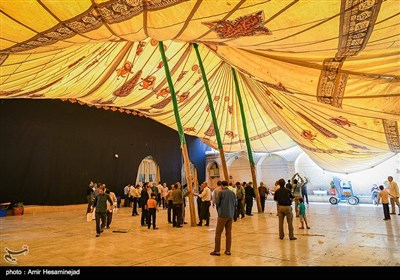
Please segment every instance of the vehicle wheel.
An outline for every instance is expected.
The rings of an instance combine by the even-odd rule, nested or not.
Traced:
[[[332,205],[334,205],[338,204],[339,200],[335,197],[331,197],[330,196],[329,201]]]
[[[347,202],[351,205],[357,205],[359,201],[357,197],[352,196],[348,198]]]
[[[357,196],[353,196],[356,198],[357,202],[358,205],[360,201],[358,197]]]

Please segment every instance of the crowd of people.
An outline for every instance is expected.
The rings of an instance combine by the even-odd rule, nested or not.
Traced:
[[[167,210],[167,221],[172,227],[181,228],[186,223],[185,216],[186,197],[192,194],[197,198],[197,212],[199,221],[197,226],[210,226],[210,207],[215,208],[218,215],[215,236],[215,248],[210,254],[214,256],[220,256],[221,240],[222,233],[225,229],[226,235],[225,255],[230,255],[232,238],[231,234],[233,222],[237,221],[239,217],[243,219],[247,216],[252,216],[253,201],[257,197],[252,182],[236,182],[230,181],[217,181],[217,186],[212,191],[206,181],[192,191],[189,191],[186,185],[182,186],[179,181],[169,187],[165,184],[146,182],[135,186],[128,184],[124,189],[124,207],[132,207],[132,216],[140,215],[138,209],[141,209],[140,225],[156,230],[157,213],[161,207]],[[277,207],[277,215],[279,219],[279,238],[283,240],[285,236],[284,225],[285,217],[287,223],[289,239],[296,240],[293,228],[293,220],[294,214],[298,217],[301,225],[299,229],[310,229],[306,213],[306,204],[309,204],[307,189],[308,179],[296,173],[287,182],[282,178],[276,181],[274,190],[270,190],[262,181],[257,189],[261,205],[261,211],[265,212],[265,202],[271,192]],[[96,227],[96,236],[100,236],[104,228],[109,228],[112,220],[112,213],[119,202],[114,193],[107,189],[105,184],[98,184],[90,182],[87,193],[88,204],[87,213],[95,213]],[[397,184],[390,175],[388,176],[389,188],[385,190],[382,184],[378,196],[378,204],[383,203],[384,220],[390,220],[390,214],[395,214],[395,204],[399,207],[400,216],[399,190]],[[392,206],[392,210],[389,214],[389,201]],[[294,211],[292,205],[294,201]]]

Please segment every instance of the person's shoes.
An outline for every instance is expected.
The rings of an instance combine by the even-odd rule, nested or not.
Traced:
[[[182,223],[185,224],[187,224],[187,222]]]
[[[150,229],[150,227],[147,228]]]
[[[297,240],[297,238],[295,237],[291,238],[289,239],[291,240]]]
[[[153,230],[158,230],[157,226],[156,228],[153,228]]]
[[[385,220],[390,220],[390,218],[388,219],[382,219]]]
[[[214,251],[209,254],[215,256],[220,256],[220,253],[218,252],[214,252]]]
[[[400,214],[400,213],[398,214],[399,216]]]
[[[253,214],[248,214],[248,216],[253,216]]]
[[[96,237],[99,237],[101,235],[98,233],[97,232]]]
[[[205,226],[209,226],[208,222],[206,225],[205,223]]]
[[[200,223],[198,223],[197,226],[202,226],[202,224]]]
[[[179,228],[182,228],[184,226],[180,225],[175,227]]]
[[[105,229],[110,229],[110,227],[108,226],[106,226]]]
[[[279,237],[280,240],[283,240],[285,238],[283,237]]]
[[[299,229],[304,229],[304,227],[299,227]]]
[[[310,227],[307,227],[307,229],[310,229]]]
[[[231,255],[231,252],[227,251],[224,253],[227,255]]]
[[[391,213],[389,214],[395,215],[397,213]]]

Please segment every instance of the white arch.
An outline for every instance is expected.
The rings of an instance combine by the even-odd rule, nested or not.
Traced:
[[[138,168],[136,182],[135,184],[137,184],[145,182],[155,182],[157,181],[157,177],[159,170],[159,166],[157,162],[154,158],[154,157],[150,155],[145,157],[144,157],[140,163]]]

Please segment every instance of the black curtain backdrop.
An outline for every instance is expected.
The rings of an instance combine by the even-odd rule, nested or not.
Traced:
[[[86,189],[90,180],[104,183],[118,195],[122,195],[124,186],[129,183],[135,184],[139,164],[147,156],[152,156],[160,167],[161,181],[170,184],[180,180],[181,170],[183,162],[178,132],[150,119],[109,110],[100,109],[58,100],[2,99],[0,103],[0,202],[13,202],[22,201],[26,204],[37,205],[66,205],[86,202]],[[185,135],[190,158],[198,170],[199,182],[203,181],[205,176],[205,151],[210,148],[197,138]],[[118,159],[113,155],[118,154]]]

